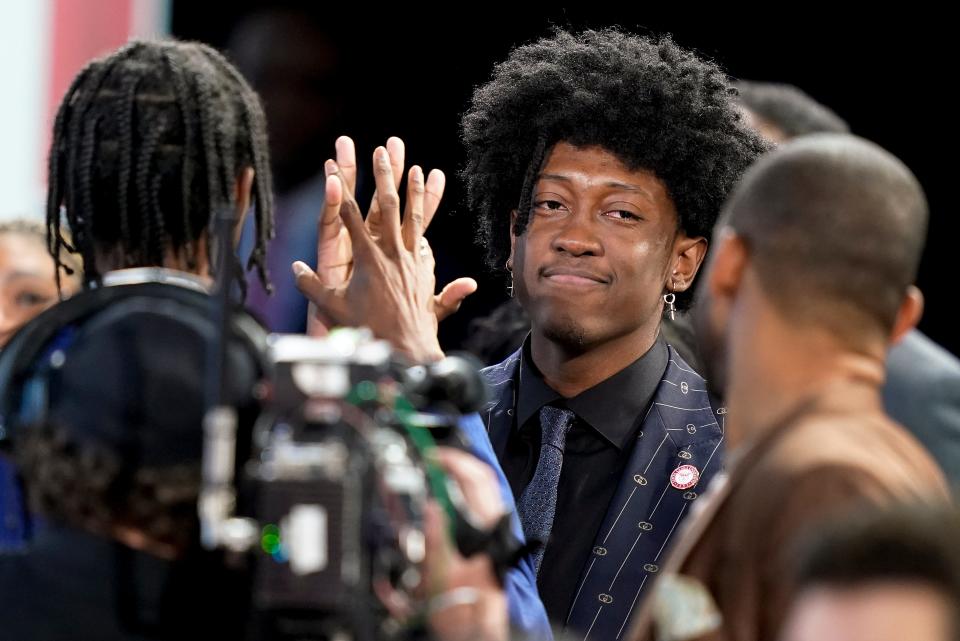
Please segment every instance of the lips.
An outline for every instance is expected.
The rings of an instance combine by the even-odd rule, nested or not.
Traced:
[[[592,286],[609,284],[610,279],[596,272],[580,268],[565,266],[552,266],[541,269],[540,276],[552,283],[579,286]]]

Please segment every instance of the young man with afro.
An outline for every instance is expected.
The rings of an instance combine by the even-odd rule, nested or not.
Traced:
[[[693,500],[722,464],[723,408],[711,406],[704,382],[659,335],[664,309],[686,304],[721,204],[739,177],[765,146],[741,125],[723,72],[670,41],[606,30],[575,35],[563,33],[514,50],[494,71],[491,81],[477,90],[462,125],[468,160],[463,172],[471,210],[478,212],[489,265],[510,270],[517,298],[531,318],[532,332],[518,352],[484,373],[496,391],[495,401],[484,415],[494,447],[514,491],[528,537],[546,541],[539,553],[538,585],[550,618],[596,638],[615,638],[658,569],[664,551]]]
[[[594,638],[615,638],[624,630],[629,615],[657,574],[664,552],[697,496],[721,467],[724,409],[710,403],[705,382],[660,336],[661,317],[689,304],[691,287],[707,250],[707,239],[723,201],[747,166],[767,147],[743,126],[722,70],[663,38],[642,37],[608,29],[577,34],[562,32],[514,50],[475,94],[461,126],[468,159],[462,173],[490,267],[510,271],[516,296],[531,319],[532,331],[519,351],[484,372],[495,398],[480,414],[517,502],[526,537],[541,544],[532,555],[541,597],[554,624]],[[297,263],[298,284],[330,321],[349,322],[363,309],[365,324],[425,359],[442,353],[435,338],[437,305],[431,277],[415,278],[418,248],[391,254],[365,237],[358,211],[341,212],[357,252],[348,280],[335,284]]]

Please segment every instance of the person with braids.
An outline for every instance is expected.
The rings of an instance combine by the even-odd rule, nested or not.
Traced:
[[[75,78],[57,112],[50,151],[46,238],[60,290],[70,291],[60,272],[81,278],[84,291],[48,309],[15,335],[2,354],[4,454],[16,464],[31,516],[5,501],[3,521],[21,523],[21,554],[1,557],[0,579],[6,599],[0,616],[5,637],[42,639],[80,635],[84,638],[183,638],[229,630],[228,606],[243,602],[226,573],[214,570],[211,557],[197,558],[196,500],[199,482],[207,348],[213,328],[207,317],[216,243],[211,222],[227,213],[236,225],[254,201],[259,240],[248,262],[266,282],[264,252],[272,225],[271,185],[263,113],[256,95],[222,56],[201,43],[136,41],[88,64]],[[224,401],[236,405],[243,421],[251,421],[257,409],[248,390],[262,373],[256,354],[230,337]],[[5,483],[3,494],[12,496],[18,485]]]
[[[78,74],[64,97],[55,121],[50,155],[46,229],[47,247],[57,269],[52,270],[57,289],[69,291],[61,276],[81,279],[84,289],[94,291],[106,285],[157,280],[180,283],[203,292],[210,284],[211,224],[214,214],[227,207],[241,217],[255,199],[259,241],[249,261],[267,282],[263,268],[266,243],[272,225],[271,192],[263,114],[256,95],[219,53],[198,43],[166,42],[133,42],[106,57],[91,62]],[[18,533],[3,540],[6,547],[22,547],[22,517],[13,500],[4,502],[4,522]],[[59,319],[63,309],[55,308],[40,318]],[[102,294],[92,293],[72,300],[75,306]],[[12,488],[3,494],[14,496]]]
[[[84,68],[68,90],[55,121],[49,164],[47,220],[51,251],[58,262],[64,239],[60,231],[62,214],[74,238],[66,247],[82,256],[85,288],[101,285],[107,272],[137,267],[164,267],[209,277],[213,238],[210,228],[214,216],[226,207],[242,216],[253,201],[258,236],[247,267],[257,269],[266,284],[265,249],[273,229],[271,175],[269,170],[264,116],[255,93],[228,62],[213,49],[196,43],[168,42],[134,42]]]
[[[532,331],[520,350],[484,372],[495,398],[480,416],[515,496],[526,537],[542,542],[531,558],[546,611],[556,625],[593,638],[616,638],[656,575],[665,550],[697,496],[721,467],[724,409],[712,406],[704,382],[660,336],[661,317],[689,304],[690,289],[707,249],[707,239],[724,199],[747,167],[767,146],[743,126],[724,73],[668,38],[640,37],[612,29],[575,34],[564,32],[515,49],[476,92],[462,123],[467,162],[462,174],[490,266],[511,272],[513,290],[532,323]],[[345,324],[359,322],[357,308],[368,310],[366,322],[383,336],[421,347],[424,357],[440,355],[434,313],[449,306],[433,298],[432,280],[411,278],[417,250],[388,251],[359,224],[352,206],[340,212],[355,248],[350,276],[340,280],[295,264],[300,288],[330,320]]]

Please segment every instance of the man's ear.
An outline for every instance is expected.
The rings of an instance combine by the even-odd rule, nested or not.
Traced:
[[[746,241],[731,228],[725,227],[715,233],[715,245],[706,275],[706,285],[709,289],[710,295],[717,298],[730,299],[735,297],[741,285],[749,260],[749,253]]]
[[[668,277],[668,282],[664,284],[666,289],[676,292],[682,292],[691,287],[707,252],[707,240],[702,237],[689,237],[681,231],[674,244],[674,255],[673,268]]]
[[[914,329],[922,316],[924,305],[924,297],[921,291],[915,286],[912,285],[908,287],[897,313],[890,339],[891,344],[897,343],[910,331]]]

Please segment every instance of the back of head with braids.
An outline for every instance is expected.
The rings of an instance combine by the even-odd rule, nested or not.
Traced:
[[[256,172],[252,194],[257,224],[256,244],[246,267],[256,268],[266,287],[265,248],[273,233],[272,189],[267,150],[265,117],[257,95],[220,53],[203,44],[171,41],[133,41],[110,55],[94,61],[78,74],[63,100],[55,121],[49,164],[47,223],[49,250],[60,266],[61,247],[82,255],[85,287],[98,284],[101,278],[100,268],[162,266],[169,256],[181,256],[189,270],[201,269],[198,256],[212,256],[211,222],[220,208],[235,208],[236,181],[247,166]],[[60,231],[62,207],[74,241],[70,245]],[[200,243],[206,243],[205,254],[199,252]]]
[[[745,169],[767,146],[741,123],[741,117],[731,100],[733,92],[720,68],[675,45],[669,38],[646,38],[611,29],[573,34],[564,31],[512,51],[507,60],[495,67],[491,81],[477,89],[461,125],[467,160],[462,176],[467,186],[469,210],[479,214],[479,242],[486,248],[489,267],[501,270],[510,251],[509,222],[512,209],[518,212],[513,232],[519,235],[526,229],[536,177],[547,153],[559,140],[581,147],[597,145],[617,155],[630,169],[647,169],[663,180],[680,216],[679,224],[689,236],[708,236],[725,199]],[[689,292],[678,295],[678,303],[686,302]]]

